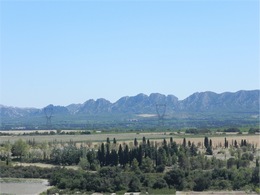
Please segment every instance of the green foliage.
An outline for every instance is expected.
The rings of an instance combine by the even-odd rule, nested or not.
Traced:
[[[178,168],[172,170],[171,171],[166,173],[164,177],[165,180],[170,187],[173,187],[178,190],[182,190],[183,188],[184,177],[185,175],[184,171]]]
[[[141,189],[141,183],[138,177],[135,176],[134,175],[130,181],[129,186],[129,190],[127,191],[132,192],[139,192]]]
[[[143,159],[142,164],[140,167],[140,169],[143,171],[141,172],[148,173],[154,172],[153,161],[148,157],[147,157]]]
[[[89,170],[90,169],[90,165],[89,161],[85,158],[80,158],[79,164],[78,165],[84,170]]]
[[[188,140],[188,144],[178,144],[171,138],[169,142],[165,139],[160,143],[154,143],[144,138],[138,145],[118,145],[107,140],[106,144],[102,143],[97,151],[87,148],[83,144],[78,148],[74,142],[66,143],[51,143],[38,144],[30,141],[30,153],[23,155],[24,160],[31,161],[37,158],[43,162],[48,162],[57,165],[77,165],[82,168],[78,170],[69,170],[64,168],[50,169],[43,171],[34,167],[25,169],[8,166],[3,162],[0,170],[1,176],[14,176],[27,178],[42,177],[49,178],[51,184],[59,188],[64,193],[73,193],[77,191],[84,192],[101,192],[105,193],[129,191],[149,191],[158,190],[165,191],[173,189],[202,191],[211,189],[218,190],[244,190],[242,189],[256,190],[259,183],[259,161],[257,157],[253,164],[255,151],[253,145],[248,141],[242,139],[242,148],[239,143],[236,147],[230,145],[229,150],[233,153],[233,157],[226,160],[223,160],[214,156],[208,157],[204,154],[213,154],[213,149],[210,145],[210,140],[206,141],[208,147],[201,149],[198,153],[198,148]],[[17,143],[1,146],[3,158],[10,152],[12,147],[14,153],[18,145],[25,145],[29,146],[26,142],[18,140]],[[38,156],[31,151],[42,151],[42,155]],[[82,170],[93,170],[97,172],[87,172]]]
[[[158,189],[167,188],[168,186],[167,182],[162,178],[157,178],[153,186],[153,188],[157,189],[158,187]]]
[[[24,141],[21,139],[20,139],[16,141],[13,145],[11,149],[11,151],[13,156],[17,156],[20,157],[21,160],[23,158],[21,157],[27,155],[29,149],[29,145]]]

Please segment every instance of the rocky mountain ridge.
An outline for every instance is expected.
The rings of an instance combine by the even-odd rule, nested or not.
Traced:
[[[219,94],[209,91],[205,92],[195,93],[183,100],[179,100],[175,95],[165,95],[157,93],[153,93],[148,96],[142,93],[135,96],[126,96],[113,103],[103,98],[95,100],[92,99],[88,100],[82,104],[71,104],[67,106],[55,106],[51,105],[53,115],[91,115],[114,114],[156,114],[156,104],[165,104],[167,114],[183,112],[193,113],[196,112],[240,112],[244,113],[246,112],[259,113],[259,96],[260,90],[252,90],[248,91],[242,90],[233,93],[231,92],[227,92]],[[32,108],[19,108],[0,105],[0,110],[1,118],[16,118],[39,115],[44,115],[44,108],[40,109]]]

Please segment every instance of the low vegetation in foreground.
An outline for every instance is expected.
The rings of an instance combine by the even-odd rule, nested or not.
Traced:
[[[141,140],[134,139],[131,143],[118,143],[116,139],[111,140],[108,138],[95,149],[86,143],[64,142],[52,142],[36,143],[32,141],[24,141],[21,139],[13,143],[6,142],[1,145],[0,152],[1,163],[0,178],[44,178],[49,180],[50,184],[55,186],[48,190],[46,194],[90,194],[94,192],[123,194],[126,192],[137,192],[157,194],[173,194],[177,191],[191,190],[196,191],[219,190],[239,190],[260,192],[259,185],[259,150],[257,145],[245,139],[237,140],[232,140],[224,139],[222,144],[212,144],[212,140],[206,136],[203,143],[194,143],[184,137],[182,143],[176,143],[173,138],[167,139],[160,141],[151,141],[145,137]],[[17,166],[17,162],[36,163],[46,163],[56,165],[52,168],[47,168],[32,166]],[[73,166],[78,169],[68,169],[67,166]]]

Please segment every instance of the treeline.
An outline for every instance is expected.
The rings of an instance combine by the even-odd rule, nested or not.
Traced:
[[[213,131],[209,129],[203,128],[199,129],[195,128],[189,128],[191,129],[187,129],[186,128],[185,133],[190,134],[196,134],[194,135],[201,134],[208,134],[213,133]],[[240,129],[236,127],[232,127],[222,130],[217,130],[217,132],[230,133],[237,133],[241,134],[242,133],[241,129]],[[260,133],[260,129],[258,128],[249,128],[248,133],[251,134]]]
[[[0,132],[0,136],[8,136],[13,135],[17,136],[22,135],[37,136],[44,135],[87,135],[91,134],[91,132],[86,130],[76,131],[77,130],[73,131],[69,131],[65,132],[67,131],[57,130],[52,130],[48,131],[42,131],[44,132],[40,131],[30,132],[23,131],[23,133],[18,133],[20,134],[15,133],[11,133],[8,131],[10,133]]]

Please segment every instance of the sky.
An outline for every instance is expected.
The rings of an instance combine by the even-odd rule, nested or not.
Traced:
[[[134,96],[140,93],[149,94],[153,93],[170,94],[174,95],[181,100],[196,92],[212,91],[218,93],[222,93],[227,91],[234,92],[241,90],[251,90],[260,88],[259,79],[260,75],[259,58],[259,0],[211,0],[207,1],[179,0],[151,1],[147,0],[111,1],[107,0],[99,1],[42,0],[28,1],[0,0],[0,31],[1,35],[0,44],[0,93],[0,104],[8,106],[41,108],[50,104],[66,106],[72,103],[83,103],[90,99],[105,98],[113,103],[123,96]]]

